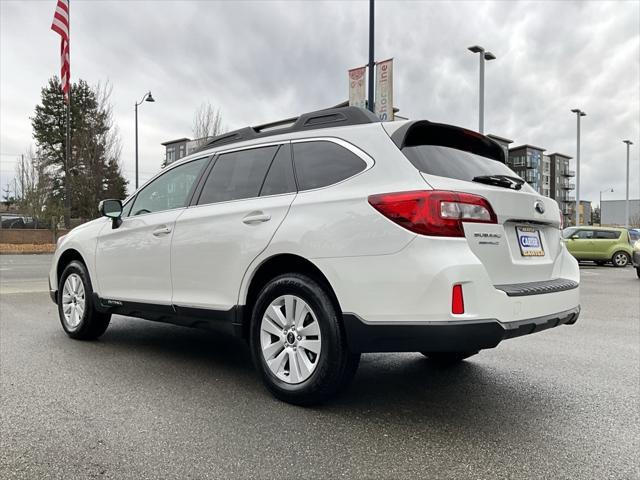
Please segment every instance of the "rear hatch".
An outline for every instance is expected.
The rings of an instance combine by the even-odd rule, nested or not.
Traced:
[[[497,223],[463,222],[465,236],[471,249],[484,265],[494,285],[541,281],[554,279],[554,268],[561,252],[560,213],[556,201],[540,195],[505,164],[505,154],[497,143],[477,133],[456,127],[428,122],[413,122],[398,130],[391,136],[403,153],[420,172],[426,183],[435,190],[463,192],[481,196],[489,202],[497,218]]]

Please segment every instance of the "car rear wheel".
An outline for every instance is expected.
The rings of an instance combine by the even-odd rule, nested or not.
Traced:
[[[64,270],[60,278],[57,301],[59,317],[63,328],[70,338],[85,340],[91,340],[100,337],[106,330],[109,324],[111,315],[97,311],[93,303],[93,291],[88,272],[84,264],[78,261],[72,261]]]
[[[434,363],[442,365],[451,365],[456,364],[461,362],[465,359],[477,354],[479,351],[463,351],[461,352],[420,352],[425,356]]]
[[[289,403],[300,405],[313,405],[327,400],[350,382],[356,371],[361,356],[350,352],[340,323],[340,314],[326,291],[314,279],[298,274],[285,274],[274,279],[265,286],[259,294],[252,313],[250,341],[253,360],[266,386],[274,396]]]
[[[621,251],[617,251],[612,257],[612,262],[615,267],[625,267],[630,263],[630,259],[629,255],[625,252]]]

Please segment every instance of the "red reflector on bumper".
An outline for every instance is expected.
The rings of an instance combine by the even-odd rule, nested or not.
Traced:
[[[452,293],[452,306],[451,308],[452,314],[464,314],[464,301],[463,296],[462,285],[457,284],[453,286]]]

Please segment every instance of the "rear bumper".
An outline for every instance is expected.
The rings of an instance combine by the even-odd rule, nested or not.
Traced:
[[[350,349],[354,352],[413,352],[428,351],[432,352],[475,351],[496,347],[502,340],[530,334],[565,324],[570,325],[577,321],[580,310],[579,306],[569,310],[550,315],[511,322],[501,322],[495,319],[462,321],[434,322],[413,325],[403,324],[375,324],[367,323],[356,315],[345,313],[343,319]]]

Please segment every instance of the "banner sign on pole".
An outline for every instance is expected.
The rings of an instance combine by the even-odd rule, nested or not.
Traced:
[[[360,67],[349,70],[349,105],[364,108],[366,108],[365,75],[366,71],[366,67]]]
[[[381,121],[394,121],[393,106],[393,59],[390,59],[376,63],[376,77],[375,100],[375,112]]]

